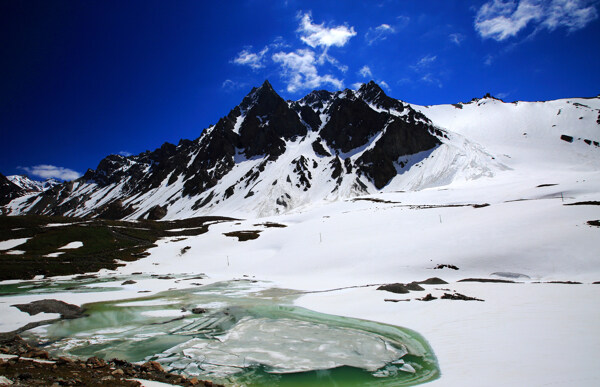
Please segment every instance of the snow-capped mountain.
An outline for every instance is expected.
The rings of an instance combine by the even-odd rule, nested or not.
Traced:
[[[47,179],[44,181],[35,181],[23,175],[17,175],[5,176],[0,173],[0,205],[8,204],[13,199],[26,195],[42,192],[57,185],[61,184],[60,181],[53,179]],[[8,210],[0,209],[0,213],[4,213]]]
[[[95,170],[88,170],[82,178],[53,187],[37,195],[13,200],[6,208],[12,214],[30,213],[75,216],[99,216],[111,218],[181,218],[213,213],[234,216],[264,216],[287,212],[307,204],[387,191],[417,190],[491,177],[501,173],[519,173],[525,170],[535,170],[541,162],[556,170],[575,168],[599,168],[600,99],[573,99],[543,102],[525,102],[505,103],[488,96],[466,103],[425,107],[405,103],[387,96],[373,81],[354,91],[314,91],[298,101],[284,101],[266,81],[261,87],[253,89],[229,114],[207,129],[195,140],[181,140],[178,145],[166,143],[154,151],[127,157],[111,155],[102,160]]]
[[[46,179],[42,181],[34,180],[25,175],[11,175],[6,178],[19,187],[23,190],[28,193],[42,192],[62,183],[60,181],[52,178]]]

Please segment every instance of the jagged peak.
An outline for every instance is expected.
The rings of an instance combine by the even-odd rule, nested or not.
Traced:
[[[368,104],[372,104],[381,108],[389,110],[394,110],[398,112],[402,111],[407,107],[400,101],[388,96],[378,84],[372,80],[367,83],[362,85],[356,92],[356,95]]]
[[[373,81],[370,82],[362,85],[356,93],[357,96],[363,100],[368,103],[372,103],[376,105],[380,105],[384,101],[390,99],[381,88],[381,87]]]
[[[265,79],[265,80],[261,86],[260,85],[260,89],[264,88],[272,90],[274,93],[274,90],[272,86],[268,80],[269,79]]]
[[[334,95],[335,94],[331,92],[326,90],[314,90],[298,101],[298,103],[307,105],[311,107],[322,108],[327,101],[331,100]]]
[[[359,89],[358,88],[358,93],[364,96],[364,95],[376,93],[381,93],[384,95],[386,95],[382,88],[375,82],[372,80],[367,83],[363,83]]]
[[[245,111],[249,110],[253,106],[262,101],[275,101],[280,100],[286,102],[277,93],[273,88],[269,81],[266,79],[260,87],[253,87],[251,91],[244,97],[242,101],[234,110],[239,109],[241,115]]]

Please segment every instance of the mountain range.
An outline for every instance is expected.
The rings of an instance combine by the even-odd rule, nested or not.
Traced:
[[[0,195],[5,213],[95,217],[114,219],[173,219],[212,214],[246,217],[271,215],[288,212],[309,204],[389,191],[419,190],[492,178],[500,174],[523,173],[543,169],[598,168],[600,131],[600,98],[579,98],[540,102],[504,102],[489,95],[466,103],[431,106],[413,105],[390,97],[373,81],[362,85],[358,90],[314,91],[297,101],[285,101],[266,80],[260,87],[254,89],[232,110],[194,140],[181,140],[177,145],[165,143],[158,149],[131,156],[111,155],[101,160],[95,170],[89,169],[81,178],[60,184],[48,181],[44,186],[28,183],[24,178],[0,176]]]

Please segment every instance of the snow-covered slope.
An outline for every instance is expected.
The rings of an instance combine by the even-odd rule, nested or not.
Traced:
[[[346,90],[337,92],[315,91],[298,101],[283,101],[266,81],[260,88],[256,88],[232,111],[194,141],[182,140],[177,146],[166,143],[157,150],[130,157],[112,155],[101,161],[96,170],[90,170],[80,179],[60,185],[39,195],[15,199],[7,207],[11,214],[29,213],[135,219],[139,218],[168,219],[214,214],[241,217],[267,216],[288,212],[310,204],[381,192],[412,191],[508,176],[512,179],[531,179],[534,175],[543,180],[557,174],[583,170],[592,171],[600,168],[600,99],[573,99],[542,102],[523,102],[507,103],[488,97],[463,104],[432,106],[410,105],[389,97],[372,81],[356,91]]]
[[[506,103],[489,97],[462,104],[430,106],[410,105],[431,119],[434,124],[448,129],[484,146],[487,151],[495,155],[504,163],[520,170],[525,170],[529,173],[542,170],[597,170],[600,165],[600,98],[574,98],[540,102],[520,102]]]

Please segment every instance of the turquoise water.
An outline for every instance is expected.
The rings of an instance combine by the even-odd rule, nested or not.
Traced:
[[[424,338],[415,332],[404,328],[374,322],[319,313],[292,305],[298,293],[284,289],[268,289],[268,284],[249,281],[230,281],[190,289],[167,291],[146,298],[89,304],[85,306],[89,316],[73,320],[64,320],[32,332],[54,354],[84,357],[97,356],[108,359],[116,357],[131,361],[155,360],[172,372],[208,379],[226,384],[256,386],[408,386],[427,382],[438,378],[440,373],[434,353]],[[206,311],[199,314],[190,313],[191,309],[200,307]]]

